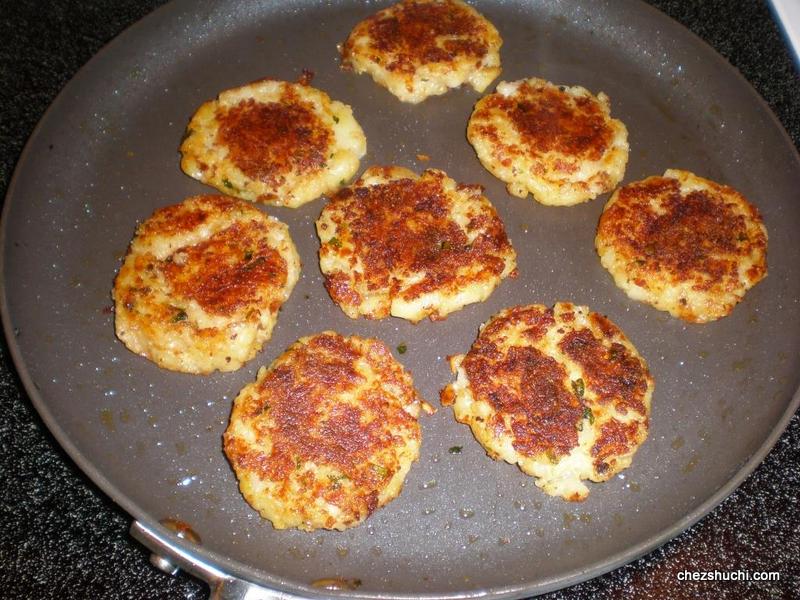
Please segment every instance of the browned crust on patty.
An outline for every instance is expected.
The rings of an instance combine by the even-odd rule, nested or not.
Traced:
[[[387,15],[383,11],[364,20],[355,28],[343,46],[342,55],[345,66],[353,50],[353,36],[368,33],[372,42],[369,47],[383,56],[390,56],[391,60],[385,66],[388,71],[411,74],[419,63],[439,63],[444,65],[473,56],[478,64],[489,49],[483,41],[489,34],[488,26],[470,11],[454,2],[419,2],[406,0],[393,7],[393,12]],[[435,44],[438,36],[451,36],[455,39],[446,40],[443,48]]]
[[[205,311],[226,316],[247,305],[257,305],[260,293],[266,285],[281,287],[285,284],[287,273],[285,261],[275,249],[270,247],[266,239],[268,227],[262,223],[251,223],[246,225],[236,224],[214,235],[206,241],[183,250],[179,253],[181,264],[176,263],[174,256],[160,267],[178,296],[195,300]]]
[[[368,73],[376,83],[385,87],[402,102],[418,103],[468,83],[475,91],[482,92],[501,72],[499,51],[503,41],[494,26],[471,6],[460,0],[405,0],[381,10],[356,24],[341,48],[342,68],[359,73]]]
[[[552,309],[534,306],[516,308],[502,317],[491,322],[485,335],[481,334],[467,354],[463,362],[473,393],[478,400],[488,402],[497,412],[491,425],[504,429],[504,420],[510,418],[514,449],[525,455],[534,456],[544,453],[552,453],[556,456],[568,454],[578,443],[577,425],[583,417],[583,403],[565,385],[567,374],[563,366],[533,346],[515,346],[503,352],[491,340],[493,335],[507,326],[509,321],[524,322],[527,328],[526,337],[537,338],[544,334],[544,329],[554,324]]]
[[[600,91],[596,96],[581,86],[557,85],[539,78],[531,78],[510,82],[500,82],[494,93],[486,96],[477,103],[468,123],[467,136],[483,166],[505,183],[510,194],[525,198],[530,192],[537,201],[547,205],[568,206],[587,201],[611,190],[623,177],[628,157],[627,129],[622,122],[610,116],[610,99]]]
[[[470,426],[475,436],[491,457],[518,464],[523,471],[537,478],[537,484],[549,493],[572,501],[583,500],[589,492],[580,480],[604,481],[630,464],[633,454],[647,436],[653,381],[646,364],[619,328],[606,317],[570,303],[557,303],[553,308],[537,305],[511,307],[498,313],[483,326],[478,337],[466,355],[451,357],[451,366],[457,375],[456,382],[446,387],[441,394],[442,404],[453,405],[456,419]]]
[[[629,409],[642,415],[646,414],[643,400],[648,384],[648,375],[639,358],[632,355],[624,345],[612,340],[622,333],[603,316],[592,313],[589,318],[596,323],[603,322],[611,326],[605,336],[606,340],[598,339],[590,329],[583,329],[565,334],[558,347],[570,358],[580,365],[586,375],[585,384],[590,389],[595,392],[600,403],[611,403],[618,412],[625,414]]]
[[[357,171],[360,157],[366,152],[366,139],[349,106],[333,100],[324,92],[308,85],[311,73],[305,70],[298,83],[265,78],[243,86],[222,91],[216,99],[203,103],[193,114],[180,147],[182,170],[191,177],[215,187],[222,192],[247,200],[291,207],[297,207],[338,189]]]
[[[352,246],[352,256],[359,257],[363,272],[355,274],[358,284],[369,290],[388,289],[390,298],[400,298],[410,302],[432,292],[456,293],[459,289],[474,283],[499,278],[506,268],[506,257],[514,252],[502,222],[493,207],[484,200],[479,209],[470,206],[471,219],[465,231],[452,219],[454,200],[442,185],[447,176],[438,170],[427,170],[418,178],[401,178],[378,184],[363,185],[359,182],[338,192],[323,210],[323,215],[330,213],[337,228]],[[344,273],[325,273],[325,285],[335,302],[342,304],[354,304],[361,301],[361,297]],[[480,186],[458,185],[457,191],[471,197],[473,202],[483,194]],[[319,255],[336,252],[345,240],[337,238],[322,245]],[[424,273],[420,282],[401,286],[401,279],[411,273]],[[389,317],[389,305],[377,314],[367,316],[371,318]],[[470,243],[466,232],[481,231]],[[372,168],[370,172],[379,172],[381,168]],[[385,173],[390,173],[392,168],[384,168]]]
[[[514,449],[531,457],[549,451],[557,456],[568,454],[577,444],[577,425],[583,417],[584,408],[589,408],[573,389],[562,364],[532,346],[515,346],[506,351],[500,351],[492,340],[508,327],[524,324],[526,338],[532,345],[555,325],[553,309],[538,305],[515,307],[487,325],[465,357],[463,363],[476,399],[487,402],[503,415],[511,415]],[[648,414],[643,403],[650,376],[644,363],[614,339],[622,333],[613,323],[598,313],[590,313],[589,318],[602,334],[598,340],[594,331],[584,328],[564,333],[559,343],[559,349],[580,366],[584,373],[583,386],[595,392],[599,403],[610,403],[622,414],[632,410],[644,416]]]
[[[230,426],[224,436],[224,450],[236,472],[246,471],[274,484],[273,499],[284,504],[314,527],[340,528],[359,522],[388,500],[380,501],[379,494],[401,467],[396,450],[411,440],[420,441],[420,430],[417,419],[405,409],[421,402],[408,374],[394,359],[386,345],[376,339],[360,340],[366,347],[329,330],[304,339],[293,345],[266,370],[259,374],[254,390],[240,395],[235,402]],[[318,499],[335,506],[342,512],[339,523],[331,515],[321,524],[311,505]],[[361,358],[381,378],[368,382],[355,364]],[[232,432],[234,421],[256,434],[255,442],[249,442]],[[338,474],[333,478],[316,477],[313,471],[303,469],[308,462]],[[353,401],[342,401],[343,395],[357,393]]]
[[[364,410],[351,405],[333,405],[330,410],[320,410],[330,404],[330,397],[354,387],[363,380],[352,364],[360,355],[344,337],[329,332],[315,337],[305,346],[291,348],[283,364],[270,371],[258,384],[258,395],[240,408],[244,416],[261,421],[259,430],[270,436],[273,448],[268,461],[259,472],[266,478],[278,481],[285,479],[295,468],[297,459],[335,466],[353,480],[364,479],[373,484],[379,481],[372,472],[364,473],[359,467],[362,462],[378,450],[391,447],[393,438],[384,431],[389,423],[392,429],[410,429],[418,432],[416,419],[404,411],[383,403],[380,393],[375,390],[360,394],[359,404],[370,412],[368,424],[360,422]],[[408,397],[415,398],[415,390],[394,372],[392,355],[381,342],[376,341],[371,359],[376,369],[390,373],[384,384],[398,385]]]
[[[646,434],[646,423],[643,427],[639,421],[632,421],[628,423],[624,423],[615,419],[611,419],[600,426],[600,436],[590,450],[596,472],[601,476],[609,471],[610,467],[607,461],[613,457],[627,454],[631,450],[641,444]]]
[[[215,116],[220,123],[216,142],[228,148],[228,157],[248,177],[277,187],[283,184],[287,173],[304,174],[319,171],[325,166],[331,139],[330,131],[316,115],[309,103],[299,98],[291,86],[285,86],[280,102],[259,103],[252,99],[244,100],[232,107],[219,106]]]
[[[235,223],[195,245],[180,248],[160,261],[154,255],[144,255],[137,258],[137,264],[144,270],[159,270],[171,286],[177,303],[187,300],[195,300],[204,311],[219,315],[226,316],[248,305],[258,311],[265,288],[281,288],[286,284],[287,272],[286,260],[266,241],[270,226],[266,222],[251,220]],[[139,235],[174,234],[195,229],[206,221],[208,213],[201,204],[187,211],[185,204],[158,209],[140,230]],[[242,208],[242,202],[223,196],[205,196],[202,201],[219,213],[238,213]],[[135,297],[145,291],[139,288],[130,288],[128,303],[135,304]]]
[[[251,357],[269,337],[279,309],[295,284],[300,264],[286,226],[242,201],[223,196],[194,196],[178,204],[161,208],[140,225],[115,282],[113,293],[115,301],[115,327],[119,338],[133,351],[143,355],[165,368],[196,373],[235,369]]]
[[[682,286],[685,293],[670,312],[688,321],[705,322],[727,315],[748,289],[760,281],[767,273],[767,236],[759,210],[734,189],[684,172],[676,172],[682,177],[688,176],[691,182],[701,182],[703,187],[686,191],[681,189],[682,181],[674,177],[652,177],[625,185],[615,193],[600,218],[597,234],[598,251],[611,246],[616,256],[617,269],[623,268],[627,281],[645,291],[663,286],[668,291]],[[711,305],[692,302],[690,296],[695,294],[719,297]],[[743,270],[739,267],[744,261],[751,266]]]
[[[484,97],[478,104],[472,117],[475,121],[474,131],[490,140],[500,149],[515,150],[505,145],[494,124],[480,124],[491,121],[497,111],[507,116],[519,133],[527,151],[535,157],[550,152],[558,152],[568,156],[561,165],[561,171],[569,174],[578,168],[575,161],[586,160],[598,161],[608,149],[613,139],[613,130],[609,125],[607,116],[596,99],[588,97],[573,97],[551,86],[534,87],[525,81],[520,84],[519,93],[523,99],[519,100],[496,93]]]

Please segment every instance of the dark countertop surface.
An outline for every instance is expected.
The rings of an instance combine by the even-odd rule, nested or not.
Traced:
[[[3,490],[0,506],[0,598],[205,598],[208,588],[188,575],[170,577],[150,567],[145,549],[128,536],[129,518],[82,474],[45,428],[21,386],[4,341],[0,348],[0,480]],[[662,547],[631,564],[593,580],[547,596],[554,599],[669,598],[800,598],[800,418],[796,416],[762,465],[731,496],[702,521]],[[118,33],[163,2],[156,0],[57,0],[47,3],[25,0],[13,3],[4,1],[0,26],[1,117],[0,122],[0,198],[4,195],[23,146],[47,106],[77,70]],[[766,2],[754,0],[649,0],[654,5],[697,33],[743,73],[780,119],[796,146],[800,145],[800,78]],[[780,582],[678,582],[675,575],[682,570],[780,571]]]

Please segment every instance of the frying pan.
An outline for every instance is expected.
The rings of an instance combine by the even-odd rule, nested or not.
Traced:
[[[678,166],[735,186],[761,208],[770,234],[770,274],[727,319],[703,327],[686,325],[626,299],[598,264],[591,242],[603,199],[573,209],[551,209],[512,198],[481,168],[461,134],[476,95],[462,89],[414,108],[400,104],[366,78],[339,73],[333,49],[356,21],[375,9],[375,5],[274,2],[261,5],[175,2],[152,14],[93,59],[56,100],[27,147],[7,196],[2,233],[4,327],[22,379],[45,422],[83,470],[138,521],[133,532],[148,544],[208,578],[228,582],[233,577],[312,598],[321,594],[310,582],[326,577],[359,578],[363,584],[347,597],[510,597],[539,593],[591,577],[642,554],[690,525],[728,494],[763,457],[798,404],[798,314],[791,308],[798,295],[798,251],[790,242],[800,220],[795,200],[800,174],[795,149],[749,86],[706,46],[654,10],[637,3],[505,2],[479,5],[504,35],[504,79],[538,75],[562,83],[577,83],[612,96],[613,113],[629,126],[632,150],[626,182]],[[504,283],[485,304],[469,307],[440,323],[350,321],[326,298],[315,259],[317,244],[312,225],[322,201],[295,211],[266,209],[289,224],[305,265],[304,274],[263,353],[239,372],[202,378],[166,373],[126,351],[114,338],[108,290],[135,224],[158,207],[208,189],[180,175],[175,149],[193,108],[222,89],[267,75],[292,79],[305,67],[317,71],[316,85],[352,105],[368,136],[369,152],[363,164],[395,163],[417,169],[438,166],[460,181],[482,183],[505,221],[520,258],[520,279]],[[544,496],[515,468],[491,461],[445,409],[423,422],[423,452],[400,497],[359,528],[343,533],[276,532],[243,503],[219,445],[234,394],[295,338],[324,328],[377,337],[410,349],[401,359],[411,370],[422,395],[433,401],[449,377],[443,357],[468,348],[480,323],[505,305],[564,299],[587,304],[618,322],[648,360],[657,382],[650,438],[623,476],[594,487],[588,501],[575,506]],[[157,522],[166,516],[189,523],[202,539],[200,546],[179,539]],[[218,594],[241,595],[243,583],[218,587]],[[418,152],[432,156],[430,163],[417,164]],[[454,445],[464,446],[461,455],[446,452]]]

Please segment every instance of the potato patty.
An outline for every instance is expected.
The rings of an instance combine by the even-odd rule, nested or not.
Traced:
[[[748,290],[766,276],[767,233],[758,210],[734,189],[680,170],[667,170],[663,177],[652,177],[626,185],[616,191],[606,205],[599,222],[595,244],[603,266],[612,274],[616,284],[630,296],[687,321],[701,323],[713,321],[729,314]]]
[[[627,129],[621,121],[610,117],[610,101],[602,91],[595,97],[586,88],[558,86],[541,79],[533,78],[514,82],[500,82],[495,93],[484,97],[476,105],[468,125],[467,136],[483,166],[506,184],[510,194],[524,198],[530,192],[538,202],[549,205],[572,205],[589,200],[613,189],[623,178],[628,157]]]
[[[536,484],[548,494],[573,501],[585,500],[589,492],[582,480],[604,481],[630,465],[633,455],[647,436],[651,398],[654,385],[645,362],[619,328],[606,318],[583,307],[558,302],[552,309],[541,305],[519,306],[503,310],[482,326],[479,336],[467,354],[450,357],[451,369],[457,374],[456,381],[442,390],[442,404],[453,405],[455,419],[470,426],[474,435],[492,458],[518,465],[522,471],[536,478]]]
[[[181,166],[185,173],[230,195],[280,206],[296,207],[342,187],[358,170],[359,160],[366,152],[366,139],[349,106],[330,99],[328,95],[302,82],[298,84],[272,80],[263,80],[220,93],[217,100],[207,102],[200,107],[192,118],[180,150],[182,155]]]
[[[375,14],[356,25],[342,48],[342,66],[359,74],[366,72],[379,84],[385,87],[403,102],[418,103],[433,95],[440,95],[467,82],[480,93],[501,73],[499,50],[503,41],[493,25],[473,8],[459,0],[405,0]]]
[[[317,231],[321,241],[320,264],[326,287],[332,298],[349,317],[379,319],[391,315],[417,322],[425,318],[440,319],[467,304],[485,300],[504,277],[515,274],[516,255],[508,239],[502,222],[479,186],[458,184],[441,171],[431,169],[418,176],[407,169],[396,167],[372,167],[355,184],[338,192],[324,208],[317,222]]]
[[[243,497],[278,529],[295,528],[308,531],[321,528],[342,530],[356,525],[399,494],[412,463],[418,459],[421,435],[418,419],[420,409],[433,410],[417,396],[410,374],[393,358],[389,349],[379,340],[342,336],[330,330],[297,341],[268,367],[260,370],[255,382],[246,386],[235,399],[229,425],[224,435],[224,450],[236,474]]]
[[[116,335],[131,350],[167,369],[192,373],[235,370],[252,357],[270,337],[280,307],[290,294],[298,278],[300,261],[286,225],[245,202],[224,196],[195,196],[175,205],[159,209],[148,219],[139,225],[114,285]]]

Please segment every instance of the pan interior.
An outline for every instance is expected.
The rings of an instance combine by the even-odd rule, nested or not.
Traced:
[[[799,249],[791,240],[800,227],[798,159],[792,145],[752,89],[711,50],[669,19],[638,3],[559,1],[482,3],[479,7],[504,37],[502,81],[534,76],[609,94],[613,115],[627,124],[632,149],[625,182],[680,167],[736,187],[761,209],[770,235],[769,274],[726,319],[705,326],[689,325],[627,299],[600,265],[593,248],[595,226],[607,196],[574,208],[550,208],[512,197],[481,166],[464,137],[466,122],[478,95],[462,88],[415,106],[402,104],[366,77],[340,72],[336,48],[356,22],[386,3],[270,2],[174,2],[135,26],[92,61],[63,92],[41,124],[19,166],[5,219],[4,271],[7,317],[38,408],[81,466],[137,519],[177,518],[190,524],[203,538],[203,550],[224,556],[227,568],[273,585],[306,592],[311,581],[327,577],[360,578],[359,594],[453,594],[515,588],[531,592],[581,577],[690,518],[757,453],[791,403],[800,372]],[[348,320],[327,296],[318,267],[313,224],[325,201],[315,201],[297,210],[265,208],[289,225],[304,264],[303,275],[280,317],[272,339],[258,356],[238,372],[200,377],[168,373],[127,351],[114,337],[109,291],[136,224],[160,207],[210,190],[180,173],[177,150],[184,128],[196,107],[222,90],[264,77],[295,80],[305,68],[315,72],[314,85],[352,106],[369,142],[362,166],[396,164],[418,170],[440,167],[458,181],[481,184],[504,220],[518,255],[520,278],[506,281],[484,304],[468,306],[442,322],[411,325],[395,318],[378,322]],[[400,360],[410,369],[423,396],[437,407],[439,390],[451,380],[445,357],[468,350],[481,323],[504,306],[563,300],[587,305],[618,323],[649,362],[656,383],[650,435],[629,469],[603,485],[592,485],[589,500],[575,505],[543,495],[517,468],[490,460],[447,408],[423,420],[423,449],[400,497],[359,527],[342,533],[277,532],[244,503],[220,447],[235,393],[298,337],[325,329],[380,338],[392,347],[408,346]]]

